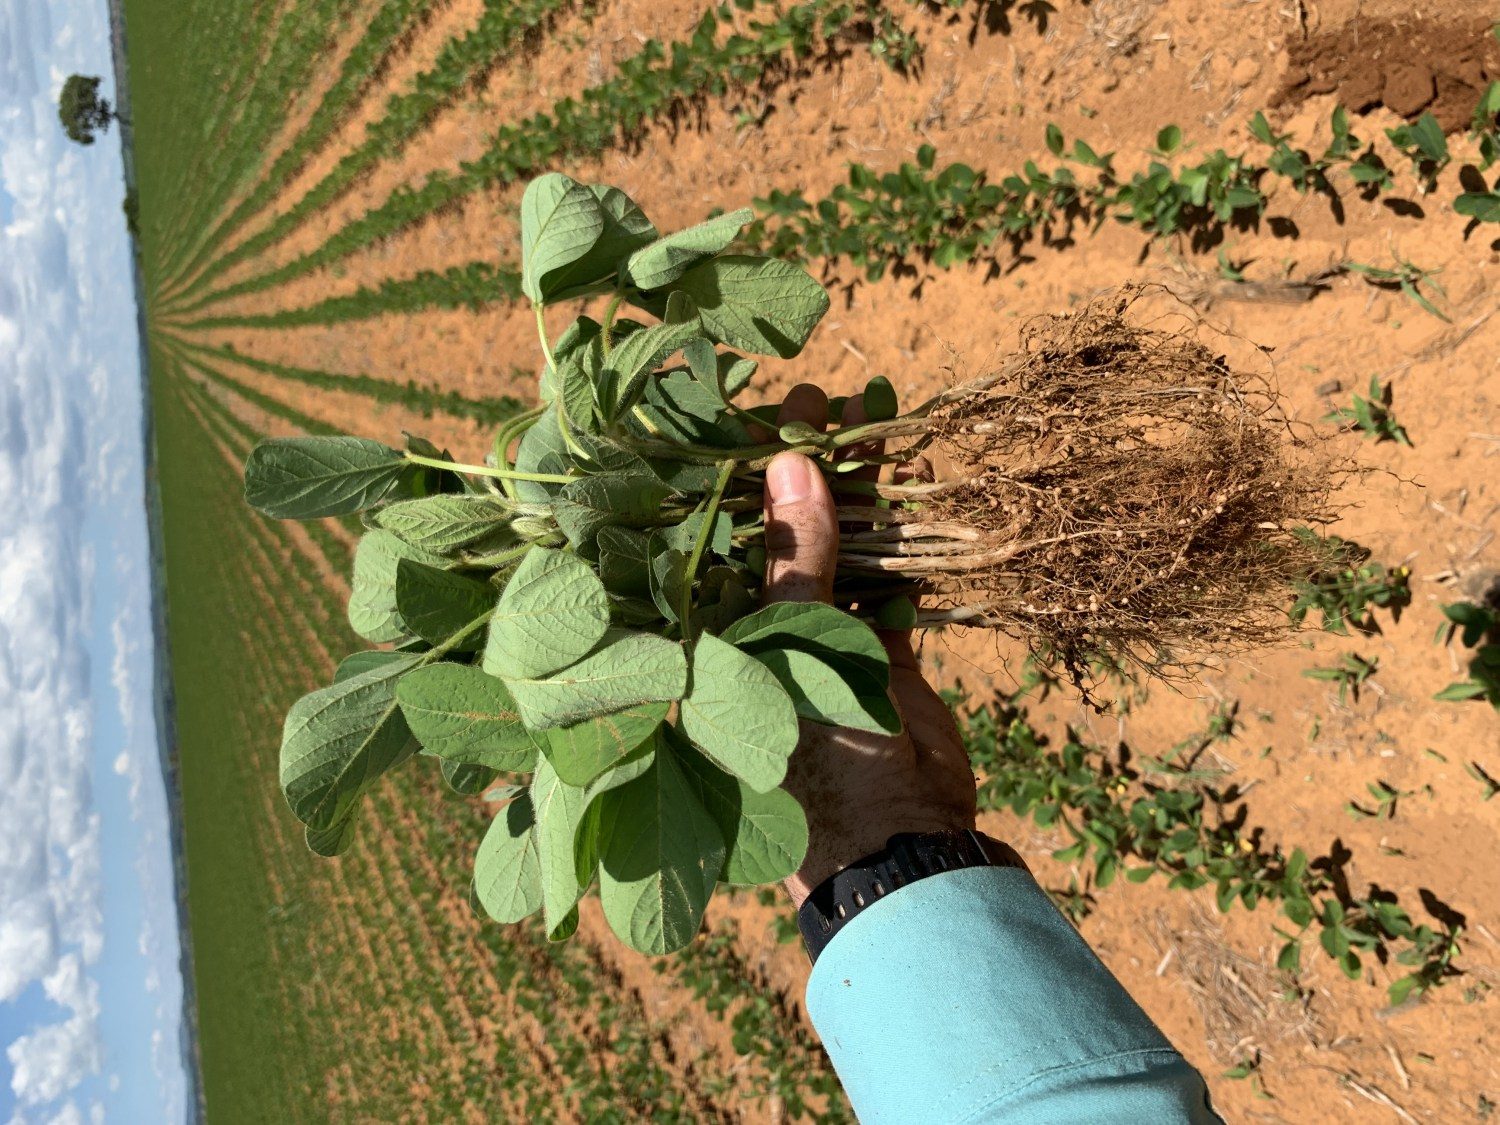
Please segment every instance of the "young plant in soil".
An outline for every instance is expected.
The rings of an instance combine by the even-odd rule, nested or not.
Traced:
[[[1032,324],[1016,356],[902,414],[884,379],[865,389],[865,421],[821,430],[736,403],[762,356],[797,356],[830,304],[821,286],[796,265],[728,251],[751,213],[742,210],[664,237],[622,192],[550,174],[531,182],[522,201],[522,290],[535,308],[542,362],[538,406],[501,425],[487,458],[459,460],[415,437],[402,450],[360,437],[308,437],[262,442],[246,462],[246,500],[272,517],[309,519],[363,512],[367,530],[356,552],[348,618],[374,648],[348,657],[330,686],[298,700],[285,720],[280,781],[314,851],[334,855],[351,845],[363,795],[382,774],[419,752],[440,760],[455,789],[488,793],[499,809],[476,854],[474,898],[493,918],[512,923],[540,910],[552,938],[573,932],[580,898],[596,880],[606,920],[634,949],[663,954],[692,940],[716,885],[772,883],[798,867],[808,838],[802,808],[781,786],[802,720],[896,734],[885,650],[872,628],[960,623],[1011,632],[1081,676],[1100,661],[1170,670],[1197,653],[1269,640],[1285,629],[1291,584],[1318,564],[1320,552],[1292,530],[1323,513],[1328,480],[1296,447],[1268,392],[1193,340],[1131,326],[1120,303]],[[758,606],[764,558],[763,470],[784,449],[815,458],[835,491],[842,534],[833,605]],[[604,307],[551,338],[544,310],[588,297]],[[937,474],[895,471],[923,454]]]

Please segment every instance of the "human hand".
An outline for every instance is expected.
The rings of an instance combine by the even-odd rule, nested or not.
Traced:
[[[919,670],[909,631],[879,632],[891,662],[890,694],[904,722],[901,735],[887,736],[805,722],[784,785],[801,802],[809,821],[809,847],[801,869],[784,883],[797,907],[820,882],[863,856],[882,849],[891,835],[902,832],[930,832],[974,828],[976,815],[975,783],[953,715]],[[838,527],[833,498],[819,469],[806,457],[786,452],[776,457],[767,468],[765,494],[767,561],[762,601],[831,601],[838,548]],[[824,429],[829,403],[823,391],[810,383],[793,388],[779,411],[778,425],[799,421]],[[865,421],[862,401],[858,395],[847,402],[842,419],[847,424]],[[869,480],[869,469],[854,473]]]

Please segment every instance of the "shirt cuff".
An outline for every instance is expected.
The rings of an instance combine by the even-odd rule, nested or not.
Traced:
[[[926,1125],[969,1121],[1216,1122],[1204,1084],[1058,911],[1027,871],[980,866],[920,879],[872,903],[838,933],[814,965],[807,989],[807,1008],[858,1116],[865,1122],[922,1122]]]

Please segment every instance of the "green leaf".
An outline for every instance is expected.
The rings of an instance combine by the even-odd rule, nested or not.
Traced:
[[[438,569],[450,563],[442,556],[405,543],[390,531],[376,530],[365,534],[356,547],[350,596],[347,608],[348,621],[354,631],[372,643],[381,644],[405,639],[409,634],[398,612],[396,593],[397,574],[400,562],[406,558]]]
[[[800,267],[775,259],[738,255],[727,255],[706,260],[684,274],[674,285],[674,290],[687,294],[695,304],[704,330],[715,340],[746,352],[789,358],[798,354],[829,307],[829,298],[823,287]],[[642,305],[660,316],[665,309],[665,299],[653,294],[642,299]]]
[[[686,572],[687,556],[685,552],[667,546],[665,533],[659,531],[652,534],[647,542],[650,556],[649,591],[652,599],[663,616],[671,623],[677,622],[683,588],[687,579]]]
[[[419,657],[407,656],[301,697],[290,709],[285,719],[280,755],[280,781],[291,810],[307,826],[328,831],[348,817],[361,794],[384,773],[411,755],[415,748],[408,726],[397,705],[394,693],[397,680],[417,663]]]
[[[518,923],[541,908],[543,899],[541,868],[534,825],[535,817],[529,794],[523,792],[498,811],[479,846],[475,861],[474,885],[477,898],[487,914],[498,923]]]
[[[589,565],[578,557],[558,550],[535,548],[526,555],[505,588],[491,622],[483,663],[485,671],[507,680],[542,676],[575,662],[593,649],[609,626],[609,600],[602,583]]]
[[[746,207],[663,237],[633,253],[626,264],[624,273],[629,282],[642,290],[658,289],[677,280],[690,268],[703,260],[719,253],[731,244],[744,226],[754,218],[753,212]]]
[[[657,636],[613,631],[598,649],[566,669],[546,676],[506,678],[526,726],[534,731],[565,725],[650,702],[680,700],[687,686],[687,664],[681,645]]]
[[[440,769],[445,782],[456,792],[468,796],[476,796],[484,792],[496,779],[498,771],[488,766],[463,763],[445,760],[440,763]]]
[[[396,502],[378,510],[371,519],[375,526],[389,531],[411,546],[438,553],[448,552],[505,529],[509,525],[506,510],[498,501],[485,496],[461,494],[439,494],[431,496]]]
[[[531,181],[523,195],[521,207],[522,269],[521,291],[534,302],[543,302],[555,291],[555,284],[550,286],[548,278],[585,257],[604,233],[606,222],[604,211],[594,193],[586,187],[559,173],[548,173]]]
[[[670,709],[669,702],[653,702],[566,726],[547,729],[536,736],[546,757],[564,782],[578,786],[587,785],[623,761],[650,739],[665,719]]]
[[[587,557],[594,554],[596,537],[603,528],[615,526],[636,527],[648,526],[660,517],[661,504],[672,494],[672,489],[657,479],[606,473],[582,478],[565,486],[553,505],[554,518],[576,550]]]
[[[1486,692],[1485,686],[1476,680],[1471,680],[1452,683],[1434,695],[1433,699],[1437,701],[1452,701],[1459,702],[1481,698]]]
[[[327,828],[317,828],[310,825],[304,826],[304,837],[309,850],[322,857],[330,858],[343,854],[352,844],[355,837],[357,825],[357,809],[352,811],[349,815]]]
[[[1174,124],[1163,128],[1158,132],[1156,140],[1156,149],[1163,154],[1172,154],[1181,145],[1182,133],[1180,128]]]
[[[867,671],[882,685],[888,683],[889,662],[885,648],[871,628],[853,616],[827,605],[816,603],[776,603],[739,620],[722,634],[722,639],[755,655],[770,647],[797,648],[830,663],[851,663]]]
[[[808,824],[800,803],[782,788],[760,793],[721,770],[693,748],[674,744],[673,749],[702,804],[719,825],[728,848],[720,880],[731,885],[756,885],[777,881],[796,873],[805,856],[808,842]]]
[[[1500,222],[1500,190],[1485,193],[1467,192],[1461,194],[1456,198],[1453,206],[1456,212],[1483,222]]]
[[[613,594],[623,596],[650,597],[650,559],[647,536],[638,532],[616,527],[600,528],[597,537],[600,576],[606,587]]]
[[[1054,123],[1050,123],[1046,126],[1045,135],[1045,141],[1048,148],[1055,156],[1061,156],[1064,148],[1064,137],[1060,128]]]
[[[397,614],[406,631],[433,645],[442,643],[493,608],[497,597],[497,590],[490,583],[418,562],[414,559],[404,558],[397,561],[395,592]],[[481,634],[476,632],[456,647],[457,651],[475,651],[481,645]]]
[[[785,776],[787,762],[798,741],[798,724],[792,700],[772,673],[755,659],[718,638],[705,634],[694,645],[690,686],[679,711],[682,729],[711,760],[761,793],[777,787]]]
[[[376,505],[416,474],[401,452],[372,440],[351,437],[288,437],[263,441],[250,451],[245,467],[245,500],[266,515],[283,519],[307,519],[348,514]]]
[[[696,317],[676,320],[633,333],[615,346],[605,361],[600,378],[598,398],[608,418],[613,419],[631,407],[639,396],[649,376],[661,367],[666,359],[690,341],[700,336],[703,330]]]
[[[691,554],[707,518],[707,512],[693,512],[681,523],[662,532],[662,541],[669,547],[686,555]],[[732,549],[733,524],[730,515],[716,511],[709,534],[707,550],[727,559]]]
[[[408,656],[404,653],[387,650],[371,650],[353,653],[340,662],[333,677],[333,683],[340,683],[364,672],[395,662],[404,661]]]
[[[1431,112],[1424,112],[1415,124],[1411,126],[1411,137],[1424,156],[1434,163],[1443,163],[1447,161],[1449,154],[1445,136],[1441,126]]]
[[[901,719],[887,693],[885,685],[859,665],[851,662],[826,661],[799,649],[766,647],[758,650],[754,657],[771,672],[792,699],[797,715],[814,722],[878,733],[897,734],[903,729]]]
[[[545,758],[538,764],[529,789],[536,822],[535,831],[542,880],[544,922],[549,934],[560,928],[592,879],[596,860],[592,846],[579,850],[575,844],[588,802],[585,789],[562,782]]]
[[[407,673],[396,688],[396,697],[413,734],[428,753],[452,762],[487,766],[503,772],[527,772],[535,766],[537,745],[522,723],[514,701],[503,682],[475,667],[442,662]]]
[[[701,803],[677,758],[662,744],[644,775],[603,795],[600,808],[600,898],[606,920],[618,937],[639,952],[661,955],[688,945],[698,930],[724,861],[725,843],[721,829]]]
[[[640,208],[621,190],[607,185],[586,185],[599,202],[604,218],[604,230],[585,256],[547,278],[550,300],[564,300],[579,296],[616,274],[624,260],[635,251],[656,239],[659,233]]]

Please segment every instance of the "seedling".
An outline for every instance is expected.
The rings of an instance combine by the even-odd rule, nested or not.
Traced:
[[[1481,161],[1480,170],[1484,171],[1500,160],[1500,80],[1496,80],[1489,85],[1476,106],[1472,123],[1471,136],[1478,148]]]
[[[1424,192],[1430,192],[1435,186],[1436,176],[1447,166],[1451,159],[1445,136],[1441,126],[1430,112],[1424,112],[1417,122],[1386,130],[1387,137],[1398,150],[1410,160]]]
[[[1368,397],[1354,395],[1351,407],[1338,408],[1323,417],[1324,422],[1340,422],[1349,429],[1358,431],[1378,442],[1389,440],[1408,446],[1412,444],[1404,428],[1396,420],[1391,411],[1392,390],[1390,386],[1381,384],[1378,376],[1372,374]]]
[[[752,216],[743,210],[664,236],[620,190],[549,174],[530,183],[521,201],[521,291],[533,307],[543,362],[538,406],[502,423],[487,458],[460,461],[416,436],[399,449],[357,437],[282,438],[257,445],[246,462],[246,500],[275,518],[312,519],[361,513],[367,529],[355,555],[348,621],[373,648],[346,658],[331,685],[296,702],[283,729],[281,784],[314,852],[335,855],[351,846],[363,799],[376,779],[420,751],[447,764],[450,782],[470,793],[507,780],[475,861],[474,899],[496,920],[514,923],[539,911],[550,938],[573,934],[579,900],[597,879],[605,920],[632,948],[660,955],[689,943],[717,884],[764,885],[795,871],[807,846],[806,818],[781,784],[803,720],[892,735],[902,728],[888,694],[888,657],[868,622],[907,627],[958,621],[1015,632],[1081,678],[1094,666],[1161,669],[1180,645],[1243,645],[1280,635],[1269,613],[1317,555],[1300,537],[1275,529],[1301,524],[1326,505],[1327,476],[1294,460],[1253,390],[1198,344],[1133,329],[1116,311],[1062,317],[998,370],[899,414],[893,387],[880,378],[866,386],[866,420],[826,430],[803,422],[773,427],[768,412],[735,402],[757,368],[743,353],[790,358],[800,353],[830,302],[807,272],[778,259],[725,252]],[[832,605],[797,603],[758,608],[765,563],[764,471],[787,449],[815,459],[839,505],[842,539]],[[868,473],[933,448],[954,475],[936,482],[888,483]],[[547,330],[547,309],[592,296],[609,298],[601,320],[579,317],[557,337]],[[649,325],[619,315],[626,305],[653,319]],[[1068,403],[1062,429],[1051,403]]]
[[[1449,685],[1433,697],[1441,701],[1485,700],[1500,711],[1500,614],[1486,605],[1464,602],[1443,606],[1442,611],[1447,620],[1439,629],[1436,638],[1439,643],[1451,643],[1456,634],[1464,646],[1474,650],[1468,664],[1469,678]]]
[[[1465,772],[1483,786],[1483,800],[1488,801],[1500,792],[1500,782],[1476,763],[1465,764]]]
[[[1389,820],[1395,818],[1398,802],[1401,798],[1411,796],[1414,791],[1402,791],[1394,788],[1383,781],[1372,782],[1367,784],[1367,790],[1373,800],[1373,807],[1368,808],[1355,802],[1346,802],[1345,809],[1352,817],[1361,818]]]
[[[1231,791],[1221,791],[1200,771],[1164,755],[1139,773],[1127,765],[1128,755],[1114,755],[1068,731],[1065,744],[1055,750],[1016,705],[1019,693],[999,705],[968,708],[961,689],[954,697],[971,762],[982,779],[978,792],[979,807],[1029,815],[1041,829],[1058,831],[1069,841],[1053,856],[1083,866],[1097,888],[1108,886],[1121,873],[1133,884],[1164,876],[1169,887],[1190,890],[1211,885],[1220,911],[1274,903],[1291,929],[1277,929],[1283,940],[1276,963],[1285,973],[1299,972],[1305,936],[1315,930],[1318,944],[1353,979],[1362,975],[1361,952],[1416,968],[1391,986],[1392,1003],[1440,983],[1450,972],[1458,934],[1414,923],[1406,910],[1389,899],[1341,897],[1327,859],[1312,860],[1300,847],[1287,852],[1261,844],[1258,832],[1245,833]],[[1093,896],[1074,878],[1066,890],[1050,892],[1061,909],[1076,920],[1090,910]],[[1218,714],[1203,735],[1186,742],[1204,744],[1223,734],[1223,718]]]
[[[1297,532],[1310,544],[1325,551],[1323,562],[1295,585],[1297,597],[1289,612],[1294,623],[1302,623],[1311,612],[1318,612],[1324,631],[1347,636],[1350,626],[1363,633],[1379,632],[1379,628],[1373,612],[1374,607],[1390,609],[1396,615],[1410,603],[1409,568],[1402,566],[1388,568],[1378,562],[1369,561],[1369,552],[1355,543],[1335,536],[1319,537],[1308,528]]]
[[[1455,199],[1454,208],[1456,212],[1480,222],[1500,222],[1500,178],[1496,179],[1494,186],[1487,190],[1464,192]],[[1500,145],[1500,141],[1495,141],[1495,145]]]
[[[1340,704],[1346,704],[1351,696],[1357,704],[1361,687],[1378,669],[1378,658],[1366,658],[1356,654],[1345,654],[1338,664],[1328,667],[1317,667],[1303,671],[1305,678],[1337,684]]]

